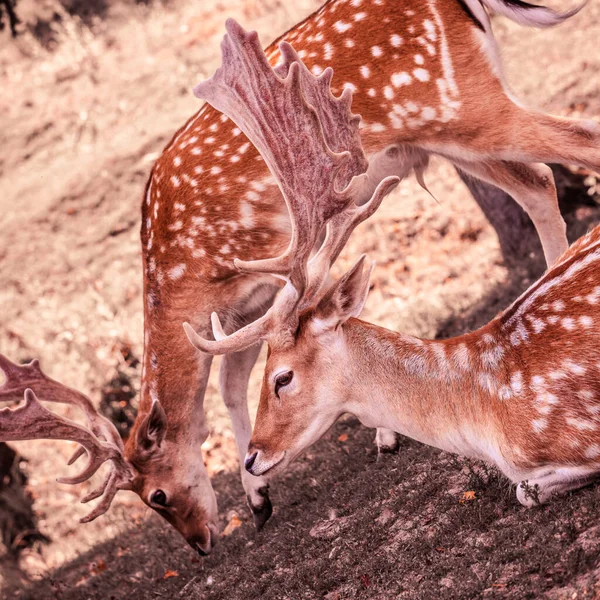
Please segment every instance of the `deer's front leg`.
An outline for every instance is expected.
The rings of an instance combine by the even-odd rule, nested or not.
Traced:
[[[583,469],[580,467],[566,467],[556,469],[543,474],[543,475],[520,482],[517,486],[516,494],[519,501],[522,505],[529,507],[544,504],[550,499],[552,495],[560,495],[570,491],[575,490],[590,484],[598,478],[599,474],[597,469]]]
[[[252,512],[256,529],[260,530],[272,514],[272,506],[268,493],[268,484],[266,478],[253,476],[244,468],[244,462],[252,432],[247,401],[247,389],[251,371],[260,352],[261,344],[256,344],[241,352],[228,354],[223,356],[220,373],[220,384],[222,396],[231,416],[238,452],[240,463],[242,483],[247,496],[248,504]]]

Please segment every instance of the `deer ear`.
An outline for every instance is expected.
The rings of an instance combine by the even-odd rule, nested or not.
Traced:
[[[365,257],[364,254],[353,267],[333,285],[320,302],[314,312],[311,325],[322,331],[335,329],[353,317],[358,317],[365,305],[369,290],[370,276],[375,264],[374,261],[367,271],[363,272]]]
[[[159,401],[153,401],[150,413],[144,417],[137,434],[138,443],[139,447],[146,451],[151,451],[160,447],[167,431],[167,420],[166,415]]]

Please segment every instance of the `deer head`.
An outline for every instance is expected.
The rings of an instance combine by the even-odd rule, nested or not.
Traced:
[[[346,410],[344,401],[347,395],[348,375],[343,364],[348,358],[346,340],[341,328],[349,319],[358,317],[366,301],[372,268],[364,269],[364,256],[326,292],[314,308],[306,310],[300,317],[290,345],[269,344],[269,352],[263,378],[260,400],[255,426],[245,462],[246,470],[255,475],[281,470],[303,451],[317,441]]]
[[[85,453],[89,459],[87,465],[77,476],[59,478],[60,483],[77,484],[90,479],[106,461],[110,463],[110,470],[101,485],[82,499],[84,503],[101,498],[96,507],[81,522],[90,522],[107,511],[119,489],[135,491],[144,502],[177,528],[191,546],[201,554],[208,554],[219,536],[216,526],[197,505],[207,506],[206,502],[197,504],[190,495],[186,477],[177,479],[179,487],[163,491],[166,465],[157,459],[164,451],[167,424],[165,415],[158,401],[154,402],[151,411],[138,425],[130,439],[134,438],[136,443],[127,445],[135,450],[126,451],[116,428],[110,421],[98,413],[87,396],[50,378],[43,373],[37,359],[26,365],[16,365],[0,354],[0,370],[4,373],[5,381],[0,388],[0,402],[24,397],[24,404],[14,409],[6,408],[0,410],[0,441],[44,439],[59,439],[75,441],[81,445],[67,464],[72,464]],[[79,407],[86,415],[87,427],[51,412],[40,403],[36,391],[43,401],[66,403]],[[169,475],[178,472],[178,464],[172,464]],[[163,464],[162,468],[156,468],[155,464]]]

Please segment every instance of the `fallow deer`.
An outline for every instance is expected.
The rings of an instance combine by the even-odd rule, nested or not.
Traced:
[[[356,318],[365,303],[369,286],[369,273],[363,273],[364,257],[307,311],[287,317],[288,324],[278,326],[287,332],[285,339],[268,334],[269,350],[257,418],[245,465],[251,473],[262,476],[282,470],[297,455],[317,440],[342,413],[353,413],[368,427],[384,426],[431,446],[492,463],[517,486],[517,499],[526,506],[546,502],[551,495],[582,487],[600,476],[600,333],[600,225],[575,243],[548,272],[498,317],[477,331],[443,341],[425,340],[387,330]]]
[[[258,320],[226,336],[217,313],[212,315],[214,341],[202,338],[189,324],[183,325],[192,344],[202,352],[215,354],[239,352],[266,339],[269,349],[256,423],[245,461],[246,470],[259,477],[278,472],[329,429],[342,413],[353,413],[368,427],[384,427],[441,449],[486,460],[496,465],[511,481],[518,483],[517,498],[525,505],[544,502],[553,494],[580,487],[600,475],[600,333],[600,225],[578,241],[555,262],[546,274],[492,322],[474,332],[444,341],[423,340],[387,330],[359,320],[369,289],[370,270],[363,272],[364,258],[325,292],[330,269],[360,216],[375,211],[383,195],[400,180],[397,176],[384,179],[367,205],[357,207],[369,176],[355,177],[346,189],[338,178],[341,169],[361,153],[357,138],[309,130],[307,103],[297,96],[302,69],[285,43],[280,48],[285,61],[273,71],[261,55],[255,36],[245,35],[231,22],[223,46],[223,65],[213,78],[197,87],[197,92],[237,121],[264,158],[284,194],[292,224],[291,243],[278,258],[234,262],[239,271],[273,275],[287,282],[270,309]],[[294,135],[281,109],[294,105],[293,121],[307,136]],[[312,258],[311,253],[324,228],[326,237]],[[326,71],[318,81],[328,81],[332,72]],[[277,96],[292,100],[285,105]]]
[[[152,169],[142,206],[142,237],[145,291],[145,341],[139,415],[123,453],[135,486],[127,478],[118,485],[133,487],[142,500],[175,525],[201,554],[209,551],[216,539],[217,503],[199,449],[208,434],[202,404],[213,357],[196,353],[184,337],[180,322],[188,320],[200,335],[210,334],[210,312],[217,310],[223,317],[226,331],[253,321],[271,305],[279,288],[267,275],[241,273],[232,262],[236,254],[261,260],[284,249],[290,236],[290,221],[282,195],[263,160],[246,137],[244,127],[206,103],[174,137]],[[348,176],[367,171],[359,203],[389,174],[402,178],[414,169],[420,177],[430,154],[445,156],[463,171],[507,190],[529,213],[539,231],[548,263],[553,261],[567,245],[550,172],[537,161],[570,162],[596,169],[600,162],[598,127],[592,123],[554,118],[519,106],[506,88],[486,7],[527,25],[543,27],[561,22],[579,9],[562,14],[515,0],[350,0],[332,0],[281,38],[296,45],[300,56],[314,74],[324,73],[328,65],[337,65],[332,92],[354,91],[354,110],[363,115],[361,138],[370,163],[360,154]],[[220,389],[231,414],[240,458],[244,458],[251,431],[246,399],[247,383],[260,346],[256,344],[223,357]],[[242,467],[242,481],[258,527],[272,514],[265,477],[251,477]],[[282,58],[275,42],[266,51],[272,66]],[[393,445],[392,433],[383,429],[378,432],[378,444]],[[37,392],[43,398],[43,384]]]

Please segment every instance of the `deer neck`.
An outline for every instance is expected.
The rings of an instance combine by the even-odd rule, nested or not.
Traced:
[[[496,403],[511,381],[504,381],[507,375],[492,324],[473,333],[443,341],[424,340],[393,332],[352,318],[344,327],[346,347],[350,355],[348,362],[352,371],[347,380],[347,404],[345,409],[354,414],[366,425],[372,427],[385,427],[427,444],[447,451],[498,462],[497,416]]]
[[[142,378],[139,409],[136,423],[140,422],[145,415],[149,413],[154,401],[159,400],[168,419],[167,439],[182,445],[186,439],[190,446],[195,448],[196,444],[204,442],[208,435],[203,402],[208,380],[212,357],[199,353],[189,343],[180,324],[186,318],[178,314],[169,315],[167,310],[157,311],[159,318],[147,314],[145,321],[145,339]]]

